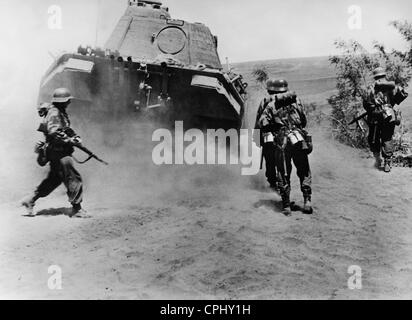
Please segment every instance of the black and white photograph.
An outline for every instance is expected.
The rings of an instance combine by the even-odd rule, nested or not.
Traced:
[[[0,300],[109,300],[164,301],[152,317],[213,318],[220,316],[253,316],[256,309],[241,301],[330,300],[412,300],[412,101],[409,95],[412,76],[412,2],[408,0],[223,0],[0,0]],[[180,307],[171,301],[222,301],[205,304],[202,308]]]

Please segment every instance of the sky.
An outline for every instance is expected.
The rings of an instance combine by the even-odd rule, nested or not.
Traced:
[[[412,21],[412,1],[406,0],[259,0],[252,1],[236,0],[163,0],[163,4],[169,7],[172,17],[193,22],[204,22],[219,38],[220,47],[219,52],[222,58],[227,57],[234,62],[296,57],[319,56],[328,56],[334,50],[333,43],[334,39],[356,39],[369,48],[374,40],[379,40],[389,47],[402,48],[405,44],[394,28],[388,25],[391,20],[399,19]],[[81,43],[96,44],[96,27],[98,31],[97,44],[103,45],[126,8],[127,0],[0,0],[1,16],[0,26],[2,31],[12,28],[15,44],[25,46],[20,40],[25,38],[29,45],[41,44],[41,49],[48,47],[51,51],[74,50]],[[47,10],[51,5],[59,5],[62,9],[62,30],[49,30],[47,26],[49,17]],[[347,11],[354,4],[361,9],[362,28],[353,30],[348,27],[348,21],[352,15]]]
[[[190,22],[204,22],[219,39],[219,52],[222,62],[228,57],[230,62],[254,61],[285,58],[319,56],[328,56],[335,53],[333,42],[337,39],[357,39],[367,48],[371,50],[374,39],[383,42],[389,48],[406,49],[406,44],[394,28],[388,25],[391,20],[412,20],[412,0],[256,0],[252,1],[236,0],[163,0],[163,4],[169,7],[173,18],[186,20]],[[76,51],[78,44],[103,45],[127,7],[127,0],[0,0],[0,38],[2,45],[0,52],[0,79],[10,78],[11,83],[22,80],[36,81],[52,62],[54,56],[64,51]],[[49,28],[50,15],[47,10],[55,4],[62,9],[62,28],[54,31]],[[352,4],[361,8],[362,29],[349,29],[348,22],[352,15],[347,11]],[[7,82],[0,90],[1,95],[4,91],[10,93],[13,86]]]

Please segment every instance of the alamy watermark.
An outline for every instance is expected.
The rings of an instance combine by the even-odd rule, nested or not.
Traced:
[[[360,266],[354,265],[352,265],[348,267],[348,274],[352,275],[348,278],[348,282],[347,282],[349,290],[361,290],[362,288],[362,270]]]
[[[362,28],[362,9],[360,6],[356,5],[352,5],[348,7],[348,13],[350,16],[347,22],[348,28],[351,30],[361,30]]]
[[[61,30],[62,28],[62,9],[60,6],[56,5],[53,5],[48,8],[48,16],[49,14],[48,21],[48,28],[51,30]]]
[[[223,129],[209,129],[205,132],[198,129],[192,129],[184,131],[182,121],[175,121],[175,131],[161,128],[154,131],[152,138],[152,142],[159,142],[154,148],[152,154],[153,163],[157,165],[223,165],[227,164],[234,165],[242,165],[241,174],[246,176],[251,175],[256,175],[260,169],[260,152],[259,148],[253,146],[252,139],[251,129],[231,129],[226,131]],[[260,136],[259,130],[253,134]]]
[[[49,289],[52,290],[62,290],[62,269],[57,265],[52,265],[48,267],[48,274],[52,275],[48,278],[47,284]]]

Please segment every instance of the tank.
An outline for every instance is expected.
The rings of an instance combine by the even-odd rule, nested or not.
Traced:
[[[93,121],[105,123],[109,120],[136,119],[155,119],[162,122],[184,121],[184,126],[198,129],[213,128],[241,128],[245,111],[246,85],[241,76],[230,71],[224,71],[217,52],[218,40],[206,25],[199,23],[190,23],[182,20],[172,19],[168,8],[157,1],[130,0],[126,10],[103,48],[79,47],[77,53],[66,53],[58,57],[42,79],[38,102],[49,102],[54,90],[59,87],[68,87],[74,97],[70,110],[72,116],[83,121]]]

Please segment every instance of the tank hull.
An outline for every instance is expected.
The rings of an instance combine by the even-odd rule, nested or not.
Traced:
[[[39,97],[39,103],[50,101],[54,88],[65,87],[69,89],[74,97],[70,110],[72,116],[83,121],[93,121],[99,123],[133,117],[140,118],[147,118],[173,125],[174,121],[184,121],[185,127],[206,128],[241,128],[244,111],[244,100],[234,82],[224,73],[213,69],[201,68],[189,68],[170,66],[166,62],[146,64],[107,57],[88,56],[77,54],[65,54],[56,60],[42,80]]]

